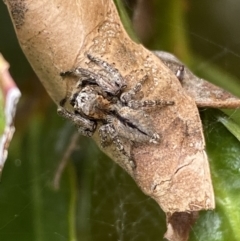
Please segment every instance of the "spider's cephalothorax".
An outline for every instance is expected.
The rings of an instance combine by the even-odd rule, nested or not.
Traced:
[[[70,113],[63,108],[63,106],[59,107],[58,111],[61,115],[74,122],[81,134],[88,136],[92,136],[96,129],[96,123],[100,124],[99,130],[99,134],[101,141],[101,145],[104,147],[109,144],[114,143],[118,150],[131,160],[131,155],[126,152],[122,141],[123,139],[135,143],[144,143],[142,142],[158,143],[160,138],[154,127],[153,127],[151,118],[143,109],[152,107],[173,105],[174,101],[154,100],[136,100],[136,94],[141,90],[142,86],[148,77],[144,76],[133,88],[127,91],[123,92],[126,86],[125,80],[124,79],[116,68],[106,62],[88,54],[88,58],[108,73],[105,75],[95,73],[86,69],[80,68],[60,74],[65,76],[70,74],[80,77],[76,89],[70,97],[70,102],[74,109],[74,113]],[[135,163],[131,161],[132,167]]]

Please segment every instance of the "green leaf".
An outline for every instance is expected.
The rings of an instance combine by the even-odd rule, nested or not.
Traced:
[[[216,208],[214,211],[202,212],[201,216],[193,230],[191,240],[202,241],[200,240],[209,241],[215,240],[218,241],[232,240],[231,241],[239,240],[240,234],[239,224],[240,218],[240,199],[239,195],[240,191],[240,141],[228,131],[222,123],[221,119],[223,115],[220,111],[215,110],[206,110],[202,112],[202,119],[203,121],[207,147],[207,151],[210,163],[213,182],[216,199]]]
[[[238,139],[239,142],[240,140],[240,126],[231,119],[231,117],[221,114],[219,114],[218,119],[218,121],[222,123],[232,134],[233,135]]]

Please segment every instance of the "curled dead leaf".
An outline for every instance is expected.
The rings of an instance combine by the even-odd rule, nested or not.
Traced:
[[[194,221],[197,212],[201,210],[213,209],[215,205],[212,185],[207,157],[205,151],[205,143],[202,131],[202,125],[194,98],[187,90],[183,89],[175,74],[160,61],[158,57],[146,49],[141,44],[137,44],[130,39],[122,25],[115,7],[112,1],[60,1],[33,1],[7,0],[6,3],[13,20],[18,38],[21,46],[30,63],[55,103],[59,103],[75,85],[75,81],[72,77],[63,82],[59,73],[79,66],[88,69],[90,64],[85,54],[90,53],[114,65],[126,79],[128,89],[135,85],[140,78],[145,75],[149,75],[149,81],[143,89],[145,99],[162,99],[175,101],[174,106],[154,110],[150,113],[153,119],[153,125],[161,136],[161,141],[158,145],[148,144],[133,144],[127,140],[123,140],[125,147],[132,151],[137,168],[133,169],[124,155],[118,151],[115,144],[103,149],[108,155],[131,175],[143,192],[153,198],[167,214],[168,230],[165,236],[170,240],[187,240],[190,227]],[[181,218],[190,220],[183,226],[180,232],[177,223]],[[100,140],[97,131],[93,137],[100,147]]]
[[[195,101],[199,108],[203,107],[216,108],[238,108],[240,105],[240,99],[223,89],[207,81],[196,76],[179,60],[173,55],[169,53],[161,51],[153,51],[174,73],[177,73],[181,67],[183,67],[182,78],[181,82],[182,86],[187,92]]]

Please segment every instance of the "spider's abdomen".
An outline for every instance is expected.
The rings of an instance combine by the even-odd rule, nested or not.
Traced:
[[[116,130],[119,135],[120,136],[130,140],[134,142],[151,142],[156,143],[158,142],[160,138],[158,134],[156,133],[154,129],[152,120],[150,116],[143,111],[141,110],[134,110],[128,107],[121,107],[117,112],[117,118],[112,118],[111,122],[112,122]]]

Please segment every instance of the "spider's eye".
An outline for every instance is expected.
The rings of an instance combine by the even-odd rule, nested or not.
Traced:
[[[79,103],[86,103],[90,98],[89,94],[86,92],[82,93],[81,93],[78,98],[80,100],[77,100],[81,102]]]
[[[83,104],[86,100],[86,98],[85,97],[81,97],[80,99],[82,103],[83,101]]]

